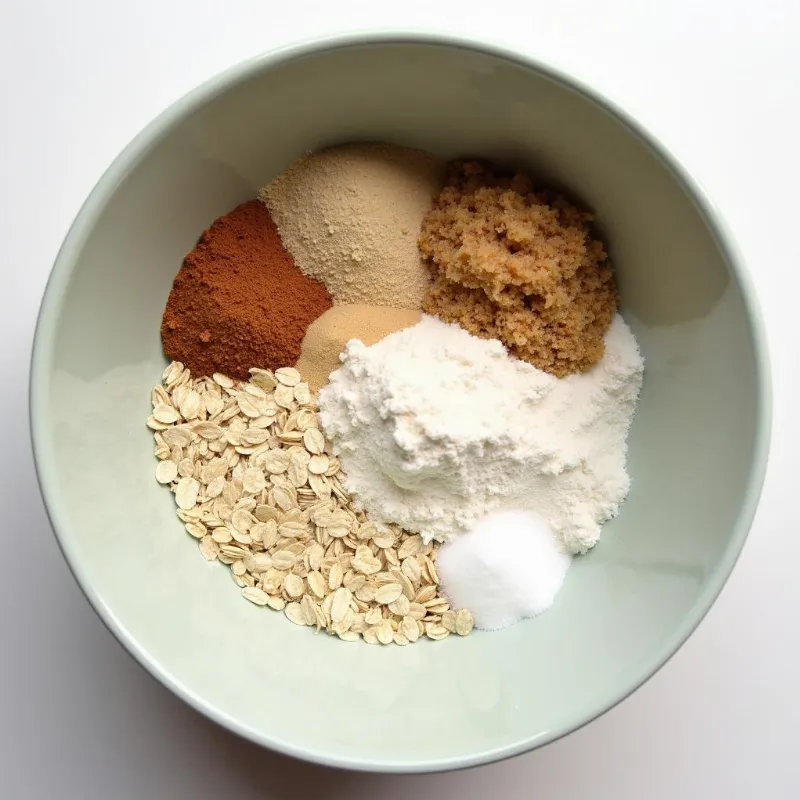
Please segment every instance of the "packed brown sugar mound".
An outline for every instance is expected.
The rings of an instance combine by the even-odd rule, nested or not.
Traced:
[[[558,377],[587,370],[602,358],[604,351],[603,337],[616,311],[618,298],[613,275],[603,244],[591,236],[591,214],[574,207],[562,197],[546,192],[534,192],[530,179],[526,175],[502,176],[489,165],[473,161],[451,163],[443,189],[435,199],[433,208],[423,220],[419,245],[433,277],[422,310],[449,322],[455,322],[476,336],[500,339],[514,356]]]

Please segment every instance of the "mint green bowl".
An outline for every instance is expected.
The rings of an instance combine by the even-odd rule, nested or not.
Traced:
[[[42,491],[61,548],[90,603],[117,638],[155,677],[195,708],[238,734],[278,751],[320,763],[362,770],[432,771],[487,763],[546,744],[600,715],[642,684],[679,648],[714,602],[740,552],[756,507],[767,456],[770,421],[768,362],[764,336],[750,280],[725,227],[697,185],[638,123],[585,86],[527,57],[441,36],[354,36],[297,47],[240,65],[190,93],[145,129],[114,162],[87,200],[61,249],[44,297],[35,340],[31,382],[32,437]],[[348,644],[293,626],[280,615],[244,602],[225,568],[204,562],[175,517],[172,497],[155,483],[151,433],[145,428],[150,389],[165,365],[159,342],[160,317],[174,273],[204,227],[242,201],[307,150],[347,140],[385,140],[425,148],[445,157],[475,154],[526,164],[549,181],[568,187],[596,211],[617,268],[625,316],[640,341],[648,371],[630,439],[631,496],[590,555],[576,560],[552,611],[507,630],[403,648]]]

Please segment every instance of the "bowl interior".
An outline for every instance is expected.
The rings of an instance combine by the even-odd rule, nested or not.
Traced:
[[[147,129],[112,167],[84,208],[59,257],[40,318],[32,380],[34,441],[43,490],[63,548],[85,590],[123,642],[158,676],[210,715],[253,739],[289,753],[344,766],[384,769],[422,769],[473,764],[542,744],[599,714],[651,674],[688,634],[715,597],[743,541],[760,485],[766,424],[764,367],[758,363],[752,307],[714,231],[676,173],[636,131],[589,97],[550,75],[500,55],[441,42],[383,42],[303,51],[245,66],[199,90]],[[516,162],[571,192],[595,210],[618,271],[625,313],[646,357],[646,381],[630,439],[631,495],[590,556],[577,559],[552,611],[505,631],[404,648],[347,644],[312,634],[242,600],[226,569],[205,563],[175,517],[172,497],[155,484],[151,434],[142,424],[149,411],[149,392],[165,365],[159,342],[159,319],[175,272],[205,226],[243,200],[307,150],[347,140],[386,140],[427,149],[445,157],[474,154]]]

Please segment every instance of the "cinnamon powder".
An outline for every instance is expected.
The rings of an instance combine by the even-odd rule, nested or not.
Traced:
[[[217,372],[239,379],[247,379],[251,367],[274,369],[295,364],[300,354],[300,346],[308,325],[333,305],[331,296],[321,284],[301,273],[283,246],[267,208],[259,201],[252,199],[219,218],[204,232],[195,248],[187,255],[170,291],[161,326],[163,348],[167,357],[183,362],[196,377]]]

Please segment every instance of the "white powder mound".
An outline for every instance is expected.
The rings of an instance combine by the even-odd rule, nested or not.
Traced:
[[[572,559],[563,549],[546,520],[532,513],[523,511],[498,511],[480,519],[472,529],[440,547],[437,559],[437,567],[443,591],[454,609],[467,608],[473,613],[476,627],[487,630],[495,630],[507,627],[523,619],[537,616],[551,606],[564,580]]]
[[[447,541],[496,508],[529,509],[545,517],[570,552],[583,553],[597,542],[601,524],[615,515],[631,484],[625,469],[627,433],[642,383],[643,363],[635,338],[618,314],[606,334],[606,355],[590,371],[558,379],[508,355],[500,341],[480,339],[453,325],[425,316],[416,326],[391,334],[369,348],[356,339],[348,343],[339,368],[319,395],[322,425],[335,444],[347,476],[346,487],[375,522],[395,523],[425,538]]]

